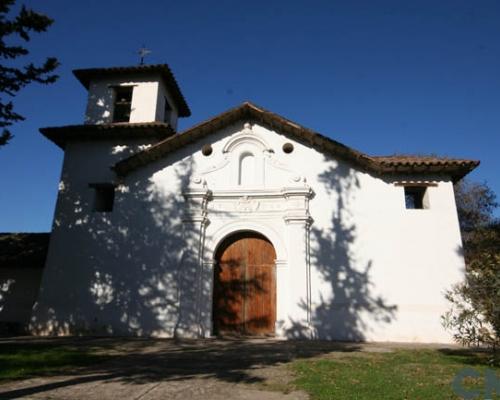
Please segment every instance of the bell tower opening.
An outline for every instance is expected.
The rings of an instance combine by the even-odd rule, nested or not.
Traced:
[[[119,86],[114,89],[114,101],[112,121],[115,122],[129,122],[130,118],[132,102],[133,86]]]

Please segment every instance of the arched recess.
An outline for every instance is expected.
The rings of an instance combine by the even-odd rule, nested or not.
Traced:
[[[257,178],[256,158],[255,158],[254,154],[248,151],[246,151],[239,155],[238,170],[238,186],[248,186],[255,185]]]
[[[261,152],[266,151],[272,151],[272,150],[268,143],[262,138],[256,135],[243,132],[243,133],[239,134],[227,141],[223,148],[222,153],[230,153],[234,151],[238,147],[245,145],[251,145],[260,150]]]
[[[276,319],[276,252],[271,242],[264,236],[252,231],[242,231],[226,237],[217,248],[215,253],[213,303],[212,313],[214,334],[274,335]]]
[[[281,263],[287,259],[287,253],[283,238],[272,228],[263,222],[252,220],[241,220],[226,224],[213,233],[207,232],[205,243],[204,257],[203,258],[205,263],[212,263],[214,260],[216,250],[226,237],[239,232],[248,231],[252,231],[260,234],[267,238],[272,244],[276,252],[276,260]]]

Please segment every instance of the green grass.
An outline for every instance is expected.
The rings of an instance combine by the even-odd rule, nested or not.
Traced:
[[[37,345],[25,344],[21,345],[15,344],[2,344],[0,347],[0,381],[19,379],[25,379],[30,377],[39,376],[52,375],[56,373],[62,373],[74,368],[90,365],[101,362],[105,357],[94,353],[90,349],[83,350],[73,346],[55,345],[35,344]]]
[[[466,378],[464,382],[466,389],[481,390],[481,395],[484,395],[484,372],[486,368],[493,368],[500,380],[500,367],[489,367],[487,354],[481,353],[473,353],[465,351],[454,351],[442,352],[438,350],[397,350],[389,353],[369,353],[365,352],[347,353],[338,353],[328,358],[295,361],[292,366],[297,376],[295,385],[309,393],[313,400],[340,399],[345,400],[382,399],[386,400],[419,399],[426,400],[461,399],[454,392],[451,384],[456,373],[463,368],[473,368],[482,374],[480,378]],[[500,393],[492,398],[500,399]]]

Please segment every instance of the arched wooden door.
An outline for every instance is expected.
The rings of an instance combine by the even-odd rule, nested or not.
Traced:
[[[276,315],[276,281],[275,264],[276,254],[273,246],[264,236],[251,232],[243,232],[234,235],[224,241],[218,250],[216,256],[214,287],[213,314],[214,330],[216,334],[234,334],[265,335],[274,334]]]

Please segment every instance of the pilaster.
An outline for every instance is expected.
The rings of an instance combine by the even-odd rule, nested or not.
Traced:
[[[206,229],[209,223],[207,216],[207,204],[211,193],[204,185],[200,188],[183,191],[185,206],[183,213],[182,224],[185,250],[181,259],[179,275],[179,318],[175,334],[181,337],[198,337],[203,336],[205,329],[203,319],[205,299],[207,291],[204,280],[205,272],[202,263],[202,255],[205,241]]]

